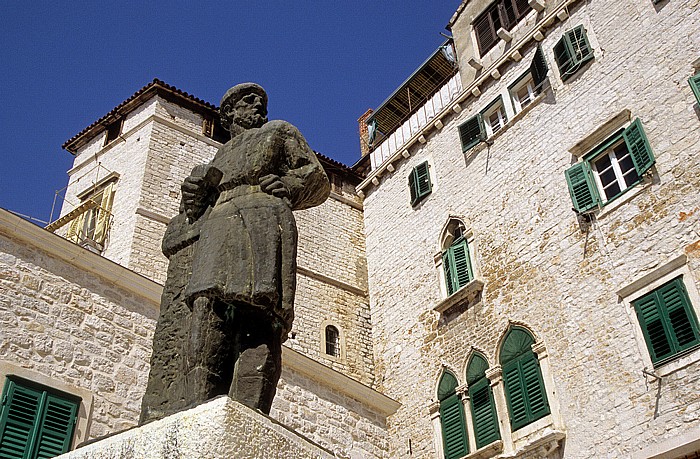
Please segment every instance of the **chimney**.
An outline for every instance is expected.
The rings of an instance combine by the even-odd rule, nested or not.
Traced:
[[[368,127],[365,121],[375,112],[370,108],[358,119],[359,127],[359,133],[361,152],[361,157],[365,156],[370,152]]]

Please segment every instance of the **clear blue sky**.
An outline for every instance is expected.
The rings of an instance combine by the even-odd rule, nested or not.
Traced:
[[[356,119],[368,108],[377,108],[444,40],[445,26],[461,2],[457,0],[250,1],[164,2],[89,2],[4,0],[0,2],[0,151],[0,207],[46,221],[49,217],[55,191],[65,187],[73,157],[60,145],[155,78],[217,105],[222,94],[233,84],[255,80],[268,90],[270,118],[286,119],[300,128],[313,149],[351,166],[360,157]]]

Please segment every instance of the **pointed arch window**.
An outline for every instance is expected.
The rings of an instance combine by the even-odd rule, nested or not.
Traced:
[[[467,377],[468,391],[470,399],[474,433],[476,441],[476,449],[479,449],[501,438],[499,429],[497,416],[492,388],[489,380],[486,376],[486,371],[488,368],[488,364],[485,358],[478,354],[474,354],[470,359],[467,369]]]
[[[527,331],[518,327],[513,327],[508,333],[504,341],[500,355],[500,362],[502,366],[506,398],[510,415],[511,429],[516,430],[549,414],[550,411],[538,358],[531,348],[535,338]]]
[[[468,442],[466,432],[464,409],[462,402],[456,390],[458,382],[455,376],[448,372],[444,372],[440,380],[438,387],[439,410],[442,433],[444,454],[446,459],[457,459],[467,454],[468,450]]]

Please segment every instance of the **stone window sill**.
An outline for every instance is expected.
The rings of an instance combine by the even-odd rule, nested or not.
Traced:
[[[506,458],[521,457],[525,454],[537,453],[536,457],[548,457],[556,450],[560,447],[560,441],[566,437],[565,432],[552,427],[550,415],[542,420],[547,420],[545,428],[540,428],[530,432],[526,435],[519,436],[520,439],[526,439],[525,443],[521,445],[517,445],[516,434],[520,433],[523,429],[514,432],[513,439],[517,446],[514,452],[507,454],[503,454],[498,458]],[[531,424],[534,427],[540,426],[538,422]],[[526,430],[530,430],[525,427]]]
[[[503,444],[502,440],[497,440],[488,445],[481,448],[476,451],[469,454],[463,457],[462,459],[485,459],[493,457],[498,454],[502,452],[503,448]]]
[[[454,307],[463,304],[471,304],[483,290],[484,282],[478,279],[474,279],[452,295],[439,302],[433,309],[441,314],[445,313]]]

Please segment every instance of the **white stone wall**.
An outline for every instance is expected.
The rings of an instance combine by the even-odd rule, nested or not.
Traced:
[[[158,312],[156,304],[125,290],[93,273],[84,271],[37,247],[15,240],[11,235],[1,232],[0,241],[0,363],[8,363],[44,376],[44,382],[52,386],[54,382],[86,391],[93,396],[92,413],[80,413],[90,418],[87,431],[75,434],[85,439],[95,438],[136,425],[140,411],[140,402],[146,386],[153,333]]]
[[[549,353],[553,391],[566,432],[564,458],[626,457],[700,425],[700,363],[694,362],[664,377],[661,386],[643,376],[642,369],[651,365],[632,310],[616,292],[682,254],[688,254],[685,281],[690,291],[700,288],[699,238],[700,191],[700,111],[686,80],[695,72],[691,65],[700,55],[700,10],[697,0],[655,4],[645,0],[607,1],[593,0],[570,7],[569,18],[547,29],[542,44],[550,70],[548,76],[552,88],[491,143],[462,154],[457,126],[480,110],[530,66],[535,42],[522,49],[523,61],[500,67],[501,78],[481,87],[482,96],[463,102],[461,114],[445,118],[442,130],[429,132],[427,144],[412,147],[410,159],[395,164],[396,171],[380,178],[381,184],[368,190],[364,205],[376,376],[380,389],[404,405],[389,421],[391,457],[403,457],[410,437],[415,457],[434,457],[435,449],[428,411],[443,365],[454,370],[463,384],[466,364],[473,347],[483,352],[493,367],[497,362],[497,347],[510,322],[528,325]],[[624,109],[630,110],[632,119],[640,117],[656,158],[651,183],[603,210],[588,232],[583,232],[573,210],[563,172],[576,160],[567,150]],[[464,311],[443,317],[432,309],[443,297],[433,256],[439,251],[440,231],[450,216],[460,217],[474,236],[476,277],[486,282],[480,303]],[[584,23],[596,58],[579,73],[562,84],[551,49],[565,31]],[[413,167],[428,159],[434,192],[415,208],[411,207],[406,178]]]

